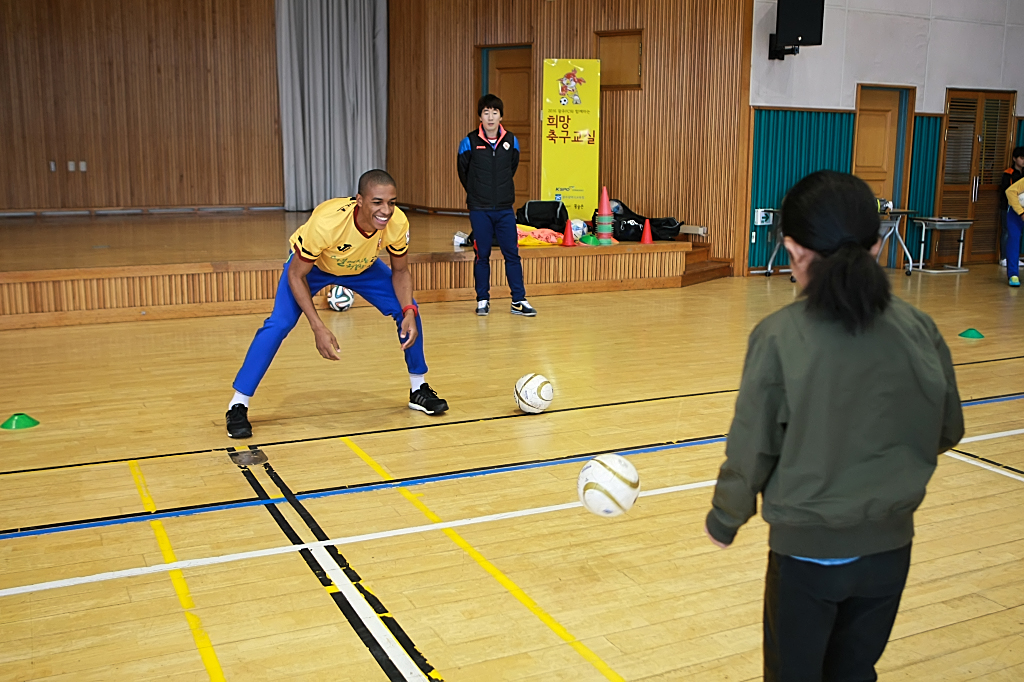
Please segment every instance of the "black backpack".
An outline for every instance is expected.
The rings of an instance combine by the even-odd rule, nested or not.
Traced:
[[[536,228],[550,229],[560,233],[564,231],[568,216],[567,209],[562,201],[550,201],[530,200],[516,211],[516,220],[518,224],[525,225]]]
[[[615,200],[621,210],[613,213],[613,237],[619,241],[634,241],[639,242],[642,236],[644,222],[647,218],[632,211],[623,202]],[[667,241],[674,240],[679,233],[681,223],[672,217],[650,219],[653,241]],[[596,225],[597,210],[593,217]]]

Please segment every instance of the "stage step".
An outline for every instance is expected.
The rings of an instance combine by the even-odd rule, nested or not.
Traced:
[[[720,261],[704,260],[691,264],[689,256],[686,271],[682,277],[681,286],[689,286],[721,278],[732,276],[732,266],[730,262]]]

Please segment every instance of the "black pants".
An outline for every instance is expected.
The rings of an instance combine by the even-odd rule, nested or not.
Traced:
[[[515,215],[512,208],[500,210],[470,210],[470,220],[473,232],[476,255],[474,266],[475,287],[478,301],[489,300],[490,268],[489,260],[493,243],[497,241],[505,260],[506,277],[510,288],[512,302],[526,300],[521,260],[518,251],[518,235]]]
[[[767,571],[764,610],[764,682],[871,681],[878,679],[873,667],[885,649],[896,616],[909,569],[911,544],[899,549],[862,557],[853,563],[836,566],[825,566],[770,552]]]

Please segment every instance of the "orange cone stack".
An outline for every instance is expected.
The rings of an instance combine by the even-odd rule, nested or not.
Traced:
[[[650,219],[645,219],[642,235],[640,241],[641,244],[653,244],[653,239],[651,230]]]
[[[594,222],[599,244],[604,245],[612,245],[613,217],[606,187],[602,187],[602,189],[597,216]]]
[[[575,242],[572,229],[571,220],[567,219],[562,243],[561,245],[564,247],[574,247],[578,245]]]

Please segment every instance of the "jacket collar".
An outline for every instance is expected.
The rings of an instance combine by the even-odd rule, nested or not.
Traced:
[[[500,143],[506,134],[505,130],[500,123],[498,129],[499,135],[497,139],[492,148],[496,148]],[[481,123],[478,127],[478,133],[479,137],[487,143],[490,144],[488,141]]]

